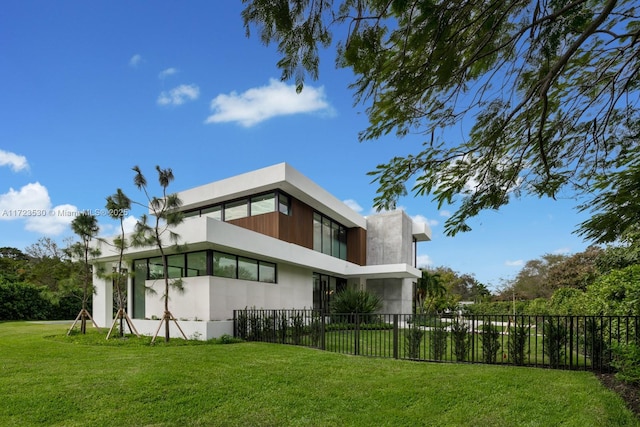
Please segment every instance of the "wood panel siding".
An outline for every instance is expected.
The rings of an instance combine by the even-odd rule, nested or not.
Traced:
[[[264,214],[235,219],[228,221],[231,224],[276,238],[280,238],[279,223],[279,216],[282,215],[278,212],[272,212]]]
[[[229,223],[284,241],[298,245],[313,250],[313,208],[291,197],[291,215],[286,215],[279,212],[273,212],[231,220]],[[366,230],[359,228],[347,229],[347,261],[360,265],[366,265]]]
[[[366,265],[366,230],[361,228],[351,228],[347,230],[347,261],[360,265]]]
[[[304,203],[294,198],[291,198],[291,215],[280,215],[280,235],[282,240],[302,246],[309,249],[313,249],[313,209]]]
[[[291,215],[286,215],[279,212],[272,212],[264,214],[236,219],[228,221],[231,224],[291,243],[293,243],[311,249],[313,248],[313,210],[307,205],[291,197]]]

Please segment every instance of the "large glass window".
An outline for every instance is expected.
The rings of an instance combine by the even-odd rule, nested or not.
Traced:
[[[259,261],[259,275],[258,280],[262,282],[271,283],[276,283],[276,266],[275,264],[262,261]]]
[[[163,268],[163,263],[161,257],[155,257],[149,259],[149,279],[160,279],[164,277]]]
[[[213,276],[271,283],[277,283],[277,266],[273,263],[226,253],[209,250],[167,256],[170,278],[203,276],[212,274]],[[163,268],[161,257],[154,257],[145,259],[135,260],[134,293],[134,304],[138,307],[139,314],[144,315],[144,280],[163,279]],[[135,303],[136,297],[139,303]]]
[[[257,281],[258,279],[258,262],[259,261],[242,257],[238,257],[238,279]]]
[[[178,278],[186,276],[185,271],[185,254],[177,254],[175,255],[171,255],[167,256],[168,272],[168,278]]]
[[[322,253],[342,259],[346,259],[347,245],[346,239],[347,231],[345,227],[329,218],[318,213],[314,213],[313,220],[313,249]]]
[[[313,218],[313,248],[315,251],[322,252],[322,218],[318,213],[314,213]]]
[[[272,192],[238,200],[233,200],[183,212],[184,218],[199,216],[206,216],[223,221],[223,211],[225,221],[272,212],[278,211],[286,215],[291,215],[291,201],[289,196],[276,190]]]
[[[248,216],[248,201],[245,199],[241,200],[227,203],[225,203],[224,209],[224,220],[227,221],[235,219],[243,218]]]
[[[330,309],[331,303],[336,294],[346,288],[346,280],[341,278],[317,273],[313,273],[313,308],[316,310],[320,310],[327,313]]]
[[[275,199],[276,201],[275,193],[269,193],[264,195],[256,196],[251,198],[250,215],[253,216],[276,211],[275,210]]]
[[[198,210],[194,210],[190,211],[187,211],[183,213],[183,218],[193,217],[200,216],[200,211]]]
[[[279,208],[279,212],[286,215],[290,215],[291,214],[290,199],[287,195],[280,193],[278,195]]]
[[[332,253],[331,249],[332,245],[331,225],[331,221],[329,218],[323,217],[322,222],[322,252],[325,254],[331,255]]]
[[[133,318],[141,319],[145,319],[145,280],[147,280],[148,274],[148,270],[147,259],[134,260],[133,299]]]
[[[224,253],[218,252],[214,252],[213,263],[213,275],[218,277],[237,278],[237,274],[236,269],[237,269],[236,256]]]
[[[222,208],[219,204],[215,206],[207,207],[208,208],[203,208],[201,211],[201,215],[206,215],[207,217],[211,217],[218,220],[222,220]]]
[[[207,275],[207,253],[208,252],[204,251],[197,252],[187,253],[186,277],[190,277],[201,276]]]

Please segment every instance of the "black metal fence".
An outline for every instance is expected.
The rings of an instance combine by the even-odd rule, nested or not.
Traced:
[[[543,316],[471,315],[437,316],[393,314],[329,314],[311,310],[262,310],[246,309],[234,311],[234,336],[250,341],[259,341],[306,346],[345,354],[426,361],[504,364],[564,369],[609,371],[613,355],[612,349],[622,344],[640,343],[640,317],[606,316]]]

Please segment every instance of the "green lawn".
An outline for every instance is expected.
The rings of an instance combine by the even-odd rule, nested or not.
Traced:
[[[286,345],[259,343],[246,343],[226,345],[188,344],[175,340],[168,344],[148,345],[149,339],[112,340],[108,343],[91,328],[87,336],[65,337],[65,325],[47,325],[31,323],[0,323],[0,425],[21,426],[375,426],[640,426],[637,420],[619,397],[605,388],[591,373],[486,365],[420,363],[389,359],[357,357]]]

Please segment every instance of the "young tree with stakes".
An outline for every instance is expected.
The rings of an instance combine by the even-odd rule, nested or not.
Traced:
[[[144,213],[137,222],[132,240],[132,245],[138,247],[155,246],[160,253],[163,265],[164,293],[162,297],[164,301],[164,312],[159,326],[152,340],[154,342],[163,324],[165,328],[165,341],[168,342],[170,338],[170,321],[174,322],[184,338],[188,339],[169,309],[169,292],[171,287],[180,293],[184,291],[182,279],[170,279],[166,254],[168,249],[179,251],[185,250],[179,244],[179,236],[171,229],[183,222],[183,214],[177,210],[182,205],[182,201],[175,193],[167,194],[167,188],[174,179],[172,168],[162,169],[156,165],[158,175],[158,181],[162,190],[162,197],[150,196],[147,181],[139,167],[132,167],[135,172],[134,183],[139,190],[143,192],[148,202],[147,206],[155,220],[151,220]],[[165,246],[167,241],[171,243],[170,247]]]
[[[119,187],[116,192],[106,198],[106,208],[110,217],[119,221],[120,227],[120,232],[119,236],[113,239],[113,244],[118,251],[118,262],[114,271],[105,275],[112,279],[116,293],[116,299],[118,310],[111,327],[107,335],[108,340],[116,324],[119,323],[119,333],[120,337],[124,337],[124,323],[126,322],[131,332],[138,336],[140,336],[126,311],[127,299],[126,287],[128,274],[123,262],[124,253],[129,245],[125,235],[124,222],[125,217],[131,209],[131,201]]]
[[[95,216],[85,212],[81,212],[71,223],[71,227],[74,233],[80,237],[81,241],[70,246],[69,251],[75,257],[81,258],[84,265],[82,283],[82,307],[79,313],[68,332],[69,335],[79,320],[82,335],[86,333],[86,323],[88,317],[97,329],[97,325],[91,316],[87,308],[89,295],[93,295],[93,290],[91,277],[92,271],[89,263],[89,259],[99,255],[99,250],[90,246],[91,240],[96,237],[99,231],[97,220]]]

